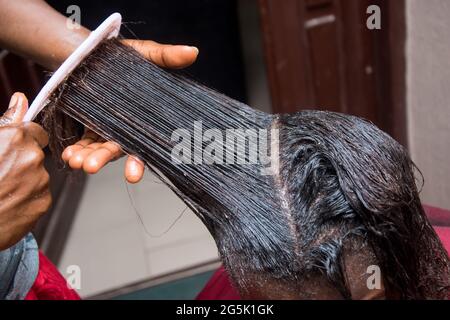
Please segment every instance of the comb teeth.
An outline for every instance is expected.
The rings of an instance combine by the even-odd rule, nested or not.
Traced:
[[[95,30],[83,42],[64,62],[56,71],[44,86],[34,100],[24,118],[24,122],[32,121],[42,110],[49,103],[49,98],[58,87],[76,67],[80,64],[82,60],[90,54],[103,40],[113,38],[118,36],[122,19],[121,15],[118,13],[113,13]]]

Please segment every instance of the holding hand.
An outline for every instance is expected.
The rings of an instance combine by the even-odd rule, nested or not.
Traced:
[[[91,174],[96,173],[109,162],[114,160],[123,155],[121,148],[114,142],[106,142],[92,131],[87,130],[82,139],[75,144],[66,148],[62,154],[62,158],[72,169],[82,169],[86,172]],[[190,65],[196,60],[198,53],[198,49],[194,47],[179,45],[165,45],[157,43],[153,41],[131,40],[124,40],[125,43],[131,46],[149,60],[161,67],[168,68],[177,69],[186,67]],[[137,183],[142,179],[144,172],[144,166],[143,162],[133,156],[129,156],[126,162],[125,169],[125,177],[128,182],[133,183]]]
[[[42,150],[48,143],[48,136],[42,127],[35,123],[21,123],[28,108],[27,98],[22,93],[16,93],[12,96],[9,108],[0,120],[0,182],[1,186],[0,191],[0,251],[8,248],[16,243],[31,230],[36,222],[49,208],[51,204],[51,196],[49,188],[49,176],[44,166],[44,160],[45,156]]]

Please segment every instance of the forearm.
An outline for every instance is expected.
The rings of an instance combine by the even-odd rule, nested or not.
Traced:
[[[43,0],[0,0],[0,47],[29,58],[34,61],[51,70],[56,69],[75,49],[88,35],[90,31],[85,28],[73,29],[68,28],[66,23],[67,18],[56,11],[52,8]]]

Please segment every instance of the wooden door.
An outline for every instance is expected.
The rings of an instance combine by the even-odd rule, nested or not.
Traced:
[[[406,144],[404,94],[404,4],[402,0],[391,1],[385,0],[260,0],[261,19],[270,88],[274,112],[293,112],[304,109],[317,109],[335,111],[361,116],[372,121],[402,143]],[[377,4],[381,10],[381,30],[368,30],[366,23],[369,16],[366,12],[368,5]]]

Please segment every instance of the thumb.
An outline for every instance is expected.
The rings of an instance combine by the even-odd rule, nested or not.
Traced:
[[[4,114],[0,119],[0,125],[16,124],[21,123],[28,109],[28,101],[26,97],[23,93],[17,92],[12,95],[7,111]]]

